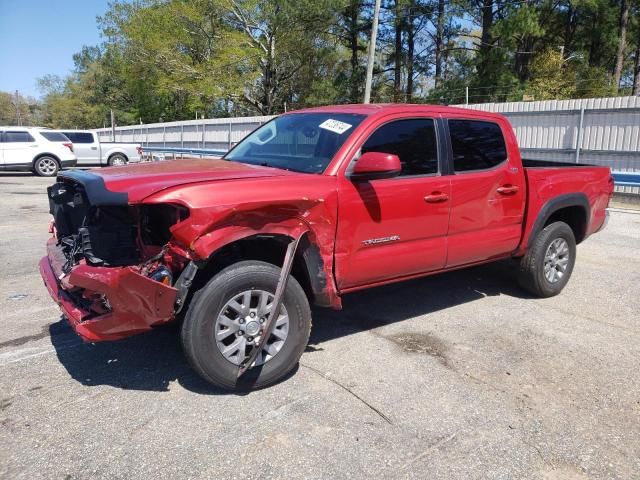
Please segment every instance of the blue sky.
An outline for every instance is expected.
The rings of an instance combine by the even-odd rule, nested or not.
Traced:
[[[94,45],[101,42],[95,16],[104,14],[108,7],[108,0],[0,0],[0,78],[0,90],[12,92],[18,90],[23,94],[39,97],[41,93],[37,90],[36,79],[48,73],[64,76],[73,68],[72,55],[80,50],[83,45]]]

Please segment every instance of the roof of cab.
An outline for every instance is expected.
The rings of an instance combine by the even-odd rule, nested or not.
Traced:
[[[458,114],[466,112],[470,114],[496,118],[503,116],[497,113],[454,106],[448,106],[425,104],[413,104],[387,103],[385,104],[357,104],[335,105],[316,107],[312,107],[288,112],[288,114],[294,113],[313,112],[324,112],[343,113],[367,115],[367,116],[383,114],[406,112],[420,112],[439,113],[443,114],[452,113]]]

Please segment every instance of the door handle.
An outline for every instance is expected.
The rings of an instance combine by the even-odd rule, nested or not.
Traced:
[[[519,188],[518,186],[512,185],[504,185],[502,186],[497,188],[497,192],[503,195],[512,195],[518,192]]]
[[[91,150],[97,150],[97,148],[98,147],[95,146],[91,147]]]
[[[448,194],[441,192],[436,191],[424,197],[424,200],[428,203],[439,203],[447,201],[449,197]]]

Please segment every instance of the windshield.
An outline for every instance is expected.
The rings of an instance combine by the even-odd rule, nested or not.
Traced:
[[[291,114],[278,117],[260,127],[244,139],[223,158],[233,161],[279,168],[306,173],[322,173],[340,147],[365,117],[365,115],[322,112],[324,113],[307,113]]]

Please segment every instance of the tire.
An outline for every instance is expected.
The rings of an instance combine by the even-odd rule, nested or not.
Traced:
[[[262,295],[263,291],[270,295],[274,295],[279,278],[280,269],[271,264],[258,261],[242,261],[228,267],[216,275],[202,288],[195,293],[189,306],[181,331],[184,352],[190,364],[203,379],[212,384],[227,390],[246,390],[265,387],[286,377],[296,366],[307,344],[311,326],[311,313],[308,301],[303,289],[294,277],[290,277],[283,298],[280,320],[286,312],[288,319],[288,331],[284,342],[273,356],[260,365],[250,369],[238,380],[237,375],[239,366],[230,359],[224,356],[216,338],[216,332],[225,332],[220,330],[219,317],[234,299],[249,291],[256,295]],[[230,342],[235,342],[244,332],[240,330],[230,336]],[[245,324],[248,332],[250,321]],[[236,360],[241,356],[238,349]]]
[[[108,161],[108,165],[111,166],[119,166],[126,165],[128,162],[127,158],[124,155],[120,154],[114,154],[109,157]]]
[[[38,158],[34,163],[34,171],[36,175],[44,177],[52,177],[56,176],[60,168],[57,160],[51,156],[45,155]]]
[[[545,298],[559,294],[568,282],[574,268],[576,256],[576,241],[572,230],[566,223],[558,221],[548,225],[538,234],[525,254],[520,261],[518,276],[519,283],[524,289],[539,297]],[[566,255],[559,255],[558,251],[564,251],[566,246]],[[545,266],[548,262],[549,268],[545,271]],[[560,270],[564,264],[564,271]],[[551,280],[549,276],[556,277]]]

